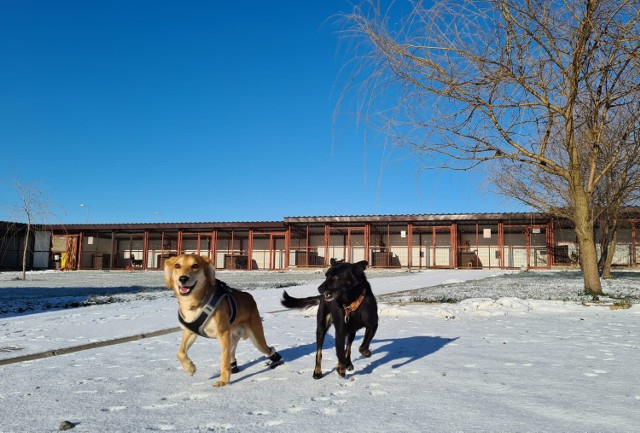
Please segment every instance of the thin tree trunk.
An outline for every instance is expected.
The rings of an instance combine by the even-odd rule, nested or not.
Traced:
[[[608,241],[607,251],[607,255],[605,259],[602,274],[602,278],[607,279],[612,279],[611,270],[613,259],[615,252],[618,232],[616,223],[616,227],[608,229],[613,232],[607,241]]]
[[[598,260],[598,266],[599,272],[602,277],[604,276],[604,271],[606,259],[608,255],[609,241],[610,235],[610,229],[608,221],[605,217],[599,224],[598,234],[600,247],[600,256]]]
[[[30,225],[30,221],[27,225],[26,235],[25,235],[23,251],[22,258],[22,280],[25,281],[26,279],[27,256],[28,250],[28,246],[30,235],[31,223]]]

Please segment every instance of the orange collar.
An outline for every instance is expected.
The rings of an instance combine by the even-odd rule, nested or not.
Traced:
[[[357,310],[362,303],[366,295],[366,288],[365,288],[357,299],[347,306],[348,305],[343,305],[343,307],[345,311],[345,323],[348,323],[350,316],[351,313]]]

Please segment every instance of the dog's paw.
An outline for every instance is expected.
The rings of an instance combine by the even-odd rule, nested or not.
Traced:
[[[339,364],[336,368],[337,373],[342,377],[346,377],[346,369],[344,366],[340,365]]]
[[[195,374],[196,370],[196,366],[190,361],[186,361],[182,363],[182,367],[185,372],[190,376],[192,376]]]
[[[317,380],[322,378],[322,372],[321,370],[316,368],[313,373],[313,378]]]
[[[362,355],[363,356],[369,358],[367,357],[371,357],[372,354],[370,350],[365,348],[360,348],[359,351]]]
[[[213,386],[216,387],[221,387],[225,386],[229,384],[229,381],[219,380],[216,382],[215,382]]]
[[[230,366],[231,368],[231,372],[232,374],[239,373],[240,371],[239,367],[237,366],[237,362],[232,362]]]
[[[274,354],[269,357],[267,363],[266,361],[266,365],[272,369],[273,369],[284,363],[282,357],[279,353],[275,352],[274,353]]]
[[[353,371],[354,369],[354,368],[353,364],[349,363],[346,368],[347,371]]]
[[[267,362],[265,365],[269,367],[270,369],[274,369],[279,366],[284,364],[284,361],[278,361],[276,362]]]

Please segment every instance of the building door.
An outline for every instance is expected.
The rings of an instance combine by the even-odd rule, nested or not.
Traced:
[[[56,269],[65,270],[77,270],[78,262],[77,258],[78,256],[79,235],[54,235],[52,238],[52,250],[53,259]]]
[[[412,265],[421,268],[454,268],[454,246],[453,236],[455,233],[451,226],[413,226],[412,241]]]
[[[342,260],[353,263],[367,259],[367,240],[365,234],[367,230],[366,227],[331,227],[328,242],[328,247],[329,257],[339,261]]]
[[[431,266],[437,268],[452,268],[454,265],[453,257],[454,251],[452,239],[452,230],[450,226],[446,226],[442,227],[433,227],[433,234],[432,255],[433,261]]]
[[[278,232],[268,232],[264,233],[258,232],[253,232],[250,237],[249,248],[249,264],[248,269],[255,270],[261,269],[272,270],[281,270],[285,269],[286,247],[286,233]]]
[[[528,268],[550,268],[550,252],[548,246],[548,242],[546,226],[528,226],[526,232],[528,252]]]

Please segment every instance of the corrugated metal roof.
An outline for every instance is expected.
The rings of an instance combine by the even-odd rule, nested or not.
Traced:
[[[284,229],[290,224],[313,223],[321,224],[328,223],[389,223],[428,222],[457,222],[466,221],[471,222],[494,221],[517,222],[530,222],[548,219],[553,215],[539,212],[483,212],[479,213],[450,213],[428,214],[397,214],[375,215],[339,215],[317,216],[289,216],[280,221],[264,221],[172,222],[134,223],[64,224],[44,225],[45,228],[56,230],[134,230],[157,229],[182,229],[207,230],[231,228],[242,229]],[[623,213],[630,217],[640,216],[640,206],[635,206],[623,208]]]
[[[467,220],[471,221],[486,220],[494,221],[503,220],[524,220],[549,218],[549,215],[535,212],[511,212],[507,213],[475,213],[453,214],[407,214],[385,215],[359,215],[307,216],[287,217],[283,218],[286,223],[300,223],[323,222],[345,223],[356,222],[398,222],[421,221],[462,221]]]
[[[0,226],[7,228],[10,227],[14,228],[17,227],[26,227],[27,225],[26,223],[16,222],[4,221],[0,221]]]
[[[93,224],[89,223],[79,224],[64,224],[46,225],[47,228],[58,230],[111,230],[115,229],[124,230],[165,229],[200,229],[204,230],[208,229],[225,228],[253,228],[257,229],[272,228],[285,228],[285,223],[282,221],[247,221],[245,222],[182,222],[170,223],[166,222],[154,223],[101,223]]]

